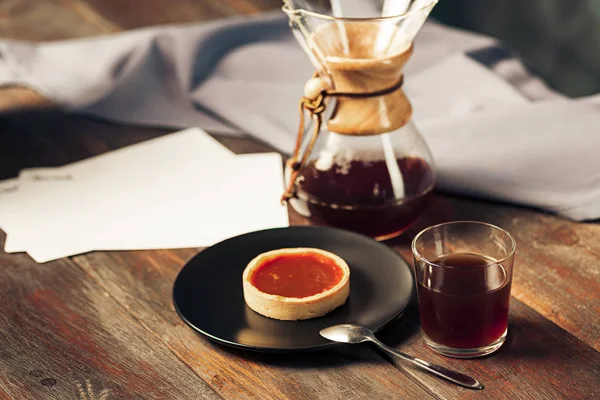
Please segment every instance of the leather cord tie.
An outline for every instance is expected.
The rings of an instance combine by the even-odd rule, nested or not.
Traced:
[[[325,98],[330,97],[363,98],[377,97],[392,93],[401,88],[404,82],[404,78],[402,75],[395,84],[387,88],[381,90],[370,92],[352,93],[342,92],[334,90],[322,90],[314,100],[304,96],[299,100],[299,111],[300,117],[295,149],[293,155],[287,162],[288,167],[291,168],[292,172],[289,183],[281,198],[283,204],[295,196],[297,182],[301,169],[305,166],[317,140],[322,124],[322,115],[325,110]],[[305,123],[305,110],[314,120],[314,127],[312,135],[302,157],[299,157],[304,135]]]

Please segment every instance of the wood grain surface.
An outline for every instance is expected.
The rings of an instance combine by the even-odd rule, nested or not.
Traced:
[[[210,399],[220,398],[211,387],[201,380],[155,336],[149,332],[129,313],[118,304],[78,266],[69,260],[59,260],[40,267],[26,256],[0,253],[0,289],[2,304],[0,316],[0,373],[3,390],[14,398],[31,399],[72,399],[87,398],[80,395],[80,387],[89,395],[119,399],[164,398],[195,399],[198,395]],[[5,243],[3,234],[0,243]]]
[[[247,353],[218,346],[191,331],[176,315],[171,302],[171,288],[178,270],[201,249],[112,252],[95,252],[38,266],[27,255],[0,253],[0,399],[248,399],[252,398],[277,399],[423,399],[589,399],[600,398],[600,226],[597,222],[577,223],[529,209],[437,194],[429,211],[405,234],[389,244],[410,261],[410,240],[421,228],[436,223],[460,219],[488,221],[511,231],[518,243],[514,272],[508,341],[497,354],[480,359],[459,361],[435,355],[423,342],[416,307],[378,334],[386,343],[415,356],[474,375],[486,384],[486,390],[475,392],[462,389],[388,359],[369,346],[344,346],[325,351],[284,356]],[[280,1],[222,0],[5,0],[0,3],[0,37],[47,41],[95,35],[162,23],[190,22],[281,7]],[[61,165],[166,134],[165,130],[116,125],[62,113],[38,95],[23,88],[0,88],[0,179],[15,176],[21,168]],[[268,147],[247,138],[216,138],[237,153],[270,151]],[[308,224],[293,211],[290,216],[292,224]],[[0,232],[0,247],[5,238]]]
[[[38,41],[47,41],[89,36],[119,31],[121,29],[93,11],[83,2],[76,0],[3,0],[0,4],[0,35],[4,38]]]

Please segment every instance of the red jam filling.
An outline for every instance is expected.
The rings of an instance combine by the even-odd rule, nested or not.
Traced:
[[[303,298],[321,293],[330,289],[340,282],[343,275],[342,269],[331,259],[320,254],[312,253],[294,254],[281,255],[268,259],[256,268],[250,279],[251,284],[264,293],[296,298]]]

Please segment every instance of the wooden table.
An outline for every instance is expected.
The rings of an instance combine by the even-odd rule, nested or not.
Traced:
[[[217,399],[221,398],[292,399],[423,399],[427,398],[462,399],[585,399],[600,398],[600,226],[596,223],[576,223],[528,209],[446,196],[437,196],[428,212],[410,231],[390,244],[410,260],[409,241],[418,230],[433,223],[461,219],[483,220],[508,229],[518,240],[508,341],[497,354],[477,360],[458,361],[438,356],[425,347],[414,308],[379,334],[384,342],[415,356],[469,373],[487,384],[485,391],[468,391],[387,359],[367,346],[344,347],[327,351],[289,355],[263,355],[222,348],[197,335],[178,318],[171,303],[171,287],[178,270],[201,249],[115,252],[97,252],[39,265],[25,255],[0,253],[0,399]],[[92,35],[166,22],[195,21],[231,14],[248,13],[279,6],[279,0],[260,0],[5,0],[0,3],[0,36],[36,40]],[[25,167],[57,166],[165,134],[165,130],[118,126],[64,114],[32,92],[8,87],[0,92],[0,178],[12,177]],[[261,152],[269,149],[249,139],[219,139],[236,152]],[[293,213],[292,224],[307,223]]]

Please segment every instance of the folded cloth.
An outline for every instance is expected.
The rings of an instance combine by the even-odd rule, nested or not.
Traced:
[[[280,10],[253,17],[238,17],[198,24],[154,27],[107,36],[38,44],[7,40],[0,42],[0,85],[21,85],[30,87],[68,110],[122,123],[175,128],[199,126],[213,133],[232,135],[247,133],[285,153],[293,149],[298,120],[297,101],[314,69],[290,33],[287,18]],[[450,192],[465,193],[538,207],[580,220],[600,218],[596,194],[600,188],[600,157],[578,154],[576,149],[600,148],[600,135],[595,134],[600,124],[597,101],[569,102],[548,88],[494,39],[442,26],[430,21],[425,24],[415,41],[415,53],[406,70],[406,90],[415,108],[415,119],[431,147],[440,173],[440,188]],[[563,172],[558,180],[542,173],[557,166],[556,154],[561,154],[560,167]],[[560,122],[566,130],[552,133],[552,141],[546,135],[549,121]],[[510,155],[510,174],[502,161],[507,157],[493,150],[498,142]],[[507,122],[510,135],[500,129],[487,130],[488,123]],[[484,185],[479,184],[485,173],[495,178]],[[575,110],[581,106],[586,117],[579,121]],[[483,160],[473,154],[487,154],[486,164],[474,164]],[[528,137],[528,141],[512,141],[516,137]],[[553,107],[543,108],[543,103],[552,101]],[[457,151],[464,143],[466,151]],[[521,146],[511,152],[511,146]]]
[[[39,44],[10,41],[0,42],[0,85],[18,84],[30,87],[67,109],[118,122],[175,128],[198,126],[215,133],[236,134],[247,132],[286,153],[292,148],[297,121],[297,102],[303,91],[304,82],[312,75],[314,68],[291,34],[286,16],[279,10],[252,18],[237,17],[193,25],[154,27],[113,35]],[[493,41],[487,38],[467,34],[429,23],[420,34],[416,44],[418,50],[407,72],[422,70],[452,54],[491,45]]]
[[[557,100],[525,105],[518,108],[506,109],[470,117],[467,121],[462,119],[447,120],[426,130],[425,134],[438,165],[441,189],[491,199],[496,199],[539,207],[576,220],[594,219],[600,216],[600,164],[598,160],[600,145],[600,105]]]

